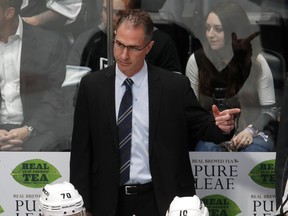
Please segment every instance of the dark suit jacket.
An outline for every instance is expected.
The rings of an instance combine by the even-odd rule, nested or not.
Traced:
[[[52,150],[54,146],[48,146],[53,144],[52,139],[54,136],[52,131],[54,127],[56,113],[61,103],[60,98],[61,83],[63,82],[65,74],[65,65],[66,51],[63,45],[63,41],[61,37],[52,32],[47,31],[40,28],[31,26],[23,22],[23,32],[21,56],[20,71],[20,92],[23,108],[24,120],[22,124],[31,126],[36,130],[37,135],[24,144],[24,150]],[[31,145],[32,140],[45,133],[46,135],[36,142]]]
[[[164,215],[174,196],[195,195],[194,180],[190,163],[188,150],[189,142],[189,134],[201,139],[213,141],[217,143],[224,141],[225,137],[219,129],[215,126],[214,117],[200,106],[191,88],[188,78],[182,75],[170,72],[148,64],[149,106],[149,158],[153,184],[160,215]],[[115,112],[115,65],[88,75],[82,79],[79,90],[79,94],[75,108],[74,125],[72,140],[71,159],[70,169],[72,182],[83,196],[86,208],[95,215],[115,215],[118,197],[119,177],[119,158]]]
[[[281,114],[279,127],[277,140],[276,151],[276,162],[275,166],[276,166],[275,172],[276,190],[276,204],[277,208],[279,207],[282,202],[282,198],[284,194],[285,190],[286,183],[288,179],[288,138],[287,134],[288,128],[288,79],[286,82],[284,93],[282,106],[281,110]]]

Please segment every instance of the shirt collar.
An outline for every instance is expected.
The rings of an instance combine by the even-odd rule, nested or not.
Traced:
[[[19,24],[15,35],[18,35],[21,39],[23,36],[23,22],[20,16],[19,17]]]
[[[17,37],[18,38],[22,39],[23,35],[23,22],[20,16],[18,16],[18,20],[19,20],[18,26],[15,34],[10,36],[10,37],[15,38]]]
[[[133,85],[134,85],[138,88],[140,87],[144,79],[147,75],[148,71],[146,62],[144,62],[144,64],[141,70],[131,77],[130,77],[133,81]],[[124,82],[126,78],[128,78],[125,74],[121,72],[117,64],[116,65],[116,74],[117,78],[121,81],[119,82],[122,83]]]

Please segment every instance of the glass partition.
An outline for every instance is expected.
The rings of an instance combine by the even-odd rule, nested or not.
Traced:
[[[188,77],[195,94],[202,106],[210,110],[212,105],[216,103],[221,109],[236,107],[241,107],[241,116],[237,116],[236,134],[237,140],[242,150],[252,143],[254,147],[246,151],[274,151],[277,140],[277,133],[281,110],[281,104],[287,72],[288,46],[287,37],[288,3],[284,0],[241,0],[233,2],[224,0],[74,0],[24,0],[21,5],[16,1],[0,0],[0,13],[9,12],[9,19],[0,20],[0,49],[1,53],[0,82],[1,97],[0,120],[1,151],[69,151],[73,127],[73,115],[80,81],[82,77],[113,64],[114,29],[118,18],[130,8],[141,8],[149,13],[155,25],[153,50],[147,56],[147,62]],[[235,151],[230,141],[215,148],[213,144],[192,139],[191,144],[193,150],[202,151]],[[252,137],[246,144],[243,140]]]

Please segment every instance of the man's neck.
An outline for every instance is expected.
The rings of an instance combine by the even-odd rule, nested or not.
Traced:
[[[16,32],[18,28],[19,22],[18,16],[14,18],[9,22],[5,23],[1,29],[0,30],[0,41],[2,41],[4,43],[8,43],[8,40],[11,35],[15,35]]]

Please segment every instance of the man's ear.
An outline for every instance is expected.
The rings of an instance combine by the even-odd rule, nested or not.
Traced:
[[[148,48],[146,53],[147,55],[153,46],[154,44],[154,42],[152,39],[149,43],[149,45],[147,45],[147,49]]]
[[[8,7],[5,11],[5,15],[7,19],[12,19],[14,17],[15,13],[15,8],[11,7]]]

